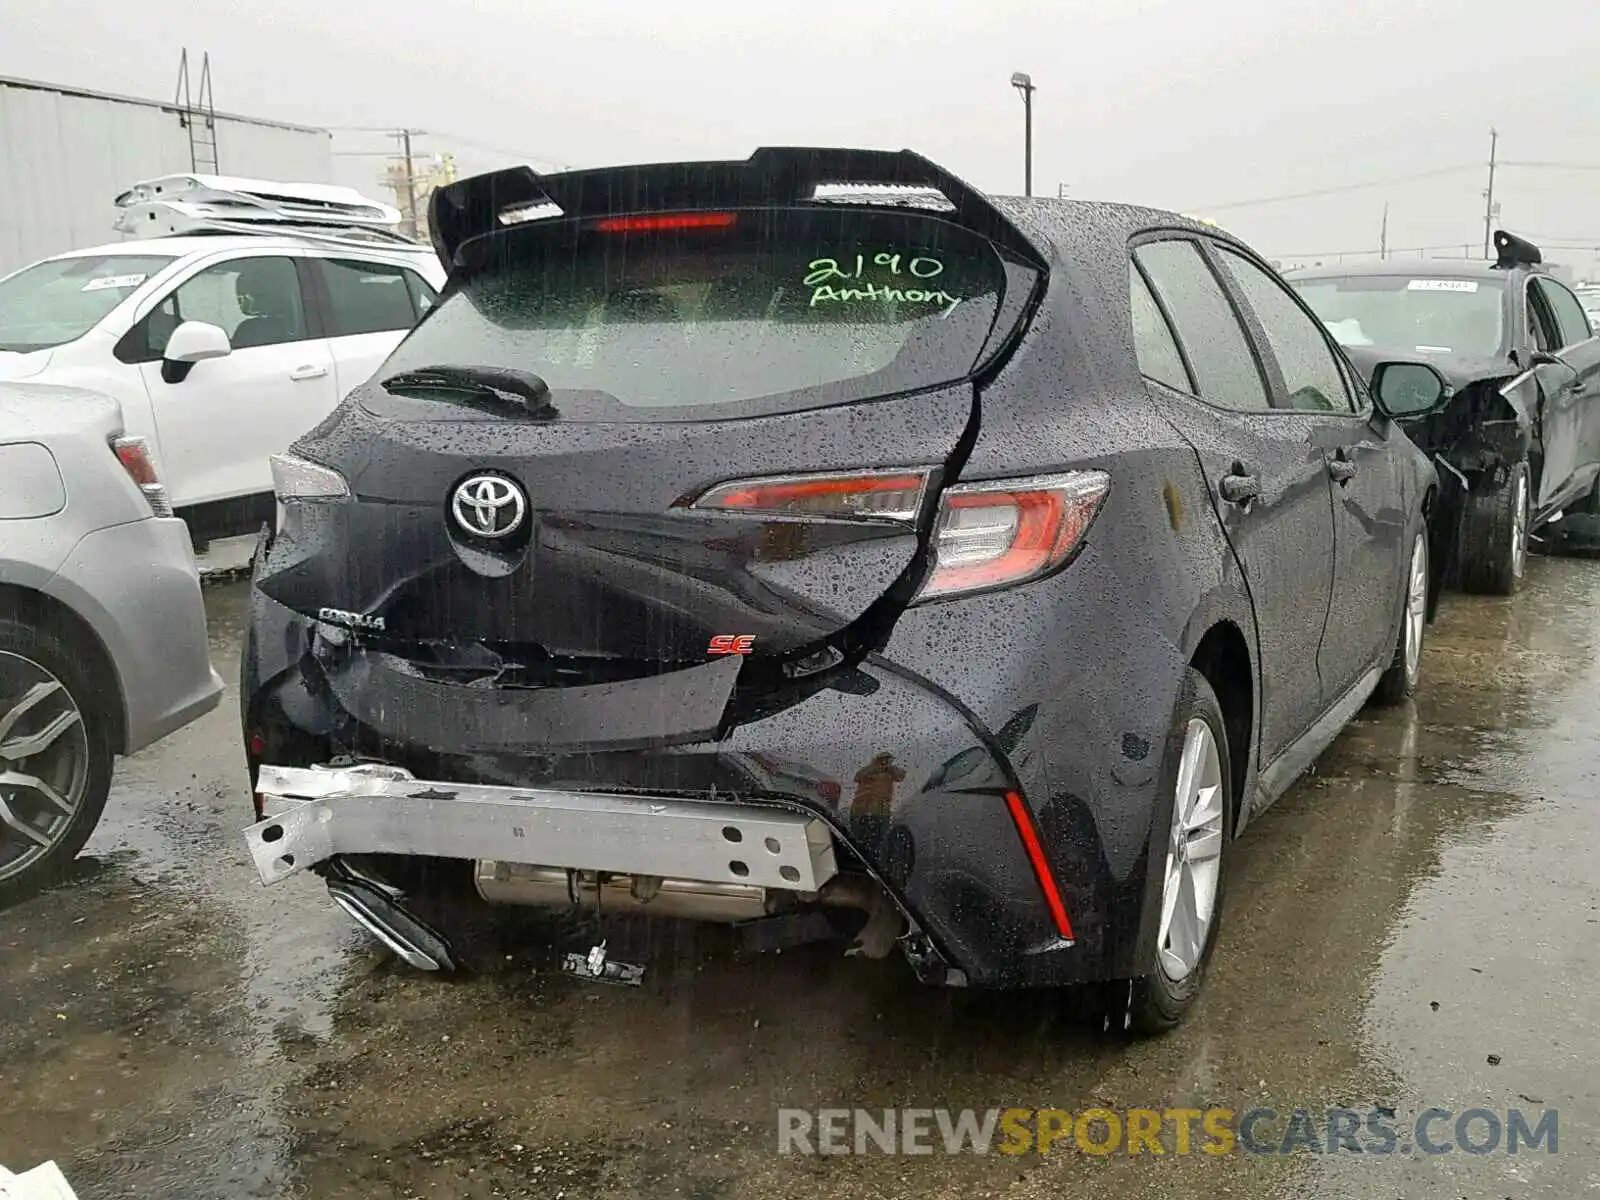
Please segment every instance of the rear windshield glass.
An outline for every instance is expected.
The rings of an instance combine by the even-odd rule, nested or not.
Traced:
[[[0,281],[0,350],[25,352],[63,345],[84,335],[149,278],[173,261],[171,256],[137,255],[90,255],[49,260],[34,265]]]
[[[969,374],[990,332],[1007,279],[1005,264],[989,243],[939,219],[894,214],[768,210],[722,216],[732,224],[682,231],[577,232],[572,225],[507,232],[487,248],[485,265],[465,274],[379,370],[378,379],[430,366],[485,366],[534,372],[548,384],[559,419],[598,421],[671,421],[794,410],[947,383]]]
[[[1501,289],[1489,281],[1431,277],[1418,279],[1402,275],[1358,276],[1289,280],[1342,346],[1371,346],[1489,356],[1499,352],[1504,337]]]

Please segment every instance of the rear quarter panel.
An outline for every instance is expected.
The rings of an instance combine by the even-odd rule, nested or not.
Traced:
[[[1216,622],[1232,621],[1252,648],[1256,639],[1254,619],[1233,554],[1223,537],[1194,451],[1157,412],[1139,377],[1118,369],[1103,347],[1127,339],[1113,327],[1086,331],[1045,310],[999,380],[983,391],[981,433],[959,477],[967,481],[1085,468],[1110,472],[1111,489],[1076,558],[1062,572],[1020,587],[913,608],[901,617],[883,653],[894,662],[914,671],[972,712],[977,723],[994,734],[1005,730],[1005,751],[1031,805],[1070,906],[1105,922],[1076,928],[1079,954],[1097,956],[1106,974],[1130,970],[1149,874],[1147,847],[1152,821],[1168,819],[1170,801],[1158,796],[1162,760],[1180,681],[1200,640]]]

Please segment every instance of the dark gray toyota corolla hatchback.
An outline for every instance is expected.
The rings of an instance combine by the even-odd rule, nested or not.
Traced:
[[[923,981],[1003,988],[1115,981],[1116,1019],[1144,1032],[1172,1026],[1195,1000],[1215,938],[1230,843],[1371,698],[1393,703],[1415,687],[1430,596],[1428,525],[1434,470],[1380,410],[1318,321],[1258,257],[1224,232],[1161,211],[1051,200],[989,199],[914,153],[766,148],[747,160],[477,176],[435,194],[430,226],[451,279],[440,301],[374,378],[274,464],[281,517],[257,555],[241,695],[258,818],[246,836],[264,882],[314,868],[346,910],[416,967],[459,968],[473,952],[451,910],[506,904],[734,922],[758,948],[834,937],[868,955],[901,950]],[[597,936],[566,958],[573,974],[633,979]]]

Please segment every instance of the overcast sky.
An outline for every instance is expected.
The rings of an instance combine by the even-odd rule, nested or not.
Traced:
[[[1035,192],[1151,203],[1211,217],[1275,257],[1375,247],[1386,200],[1391,247],[1482,243],[1488,127],[1498,126],[1503,160],[1600,166],[1600,9],[1593,0],[1527,0],[1510,7],[1466,0],[1102,0],[511,0],[441,1],[263,0],[0,1],[0,73],[167,100],[172,95],[180,46],[211,52],[217,108],[327,127],[408,125],[437,133],[418,147],[452,152],[468,172],[505,165],[509,155],[576,164],[745,155],[759,143],[914,147],[991,192],[1022,192],[1023,108],[1009,75],[1026,70],[1035,79]],[[1496,185],[1507,225],[1541,240],[1600,244],[1600,171],[1506,166]],[[1477,164],[1474,169],[1310,199],[1245,207],[1240,202]],[[381,159],[340,157],[339,180],[372,189]],[[384,148],[382,137],[340,132],[334,145],[346,154]],[[1588,271],[1597,261],[1589,248],[1552,254]]]

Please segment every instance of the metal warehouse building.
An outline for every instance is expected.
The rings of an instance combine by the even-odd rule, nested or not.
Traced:
[[[332,135],[324,130],[195,109],[181,104],[128,98],[0,76],[0,276],[52,253],[119,240],[112,228],[115,196],[137,180],[194,170],[253,178],[325,183],[332,181]]]

